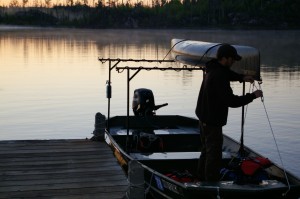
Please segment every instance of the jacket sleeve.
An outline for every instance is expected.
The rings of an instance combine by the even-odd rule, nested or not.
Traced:
[[[221,89],[222,94],[220,95],[225,97],[222,99],[224,99],[225,106],[235,108],[243,106],[251,102],[256,98],[255,94],[253,94],[247,93],[247,94],[242,96],[234,95],[232,90],[230,86],[230,84],[226,78],[221,78],[222,85],[223,89]]]
[[[243,96],[231,95],[228,99],[227,103],[228,107],[235,108],[243,106],[248,104],[254,100],[255,99],[255,95],[253,94],[247,93],[247,94]]]

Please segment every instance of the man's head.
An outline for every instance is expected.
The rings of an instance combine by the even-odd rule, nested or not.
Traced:
[[[222,57],[228,58],[230,57],[237,61],[241,60],[242,57],[241,56],[237,54],[237,50],[232,46],[229,44],[222,44],[219,48],[217,52],[217,57],[219,61]]]
[[[237,51],[234,47],[229,44],[222,44],[219,48],[217,52],[217,58],[220,63],[226,66],[230,66],[229,67],[236,61],[238,61],[242,59],[243,58],[239,55],[238,55]]]

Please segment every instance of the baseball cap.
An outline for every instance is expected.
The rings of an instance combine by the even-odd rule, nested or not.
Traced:
[[[231,57],[236,60],[238,61],[242,59],[243,58],[239,55],[238,55],[237,51],[234,47],[229,44],[222,44],[218,49],[217,54],[217,58],[220,59],[223,57],[227,57],[225,58]]]

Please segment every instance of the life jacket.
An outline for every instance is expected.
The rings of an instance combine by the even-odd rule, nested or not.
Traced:
[[[250,175],[248,176],[254,175],[254,173],[260,169],[266,168],[272,165],[271,161],[267,158],[261,157],[256,157],[254,158],[247,158],[243,160],[242,159],[241,165],[241,169],[245,175]]]
[[[268,180],[269,178],[269,174],[264,170],[272,165],[272,163],[268,158],[260,157],[246,157],[248,158],[240,159],[238,158],[234,159],[228,167],[223,168],[220,170],[221,180],[230,181],[232,181],[237,184],[248,184],[246,183],[254,184],[258,184],[262,182],[264,180]]]

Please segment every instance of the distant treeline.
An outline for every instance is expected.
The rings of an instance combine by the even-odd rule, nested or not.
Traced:
[[[79,2],[73,5],[56,5],[52,7],[22,7],[16,6],[4,7],[0,7],[0,24],[21,25],[51,26],[66,27],[93,28],[205,28],[209,27],[228,28],[259,28],[266,29],[270,28],[289,29],[298,29],[300,26],[300,0],[181,0],[172,0],[168,1],[164,0],[157,0],[153,2],[152,6],[144,5],[140,2],[135,4],[127,3],[117,4],[112,1],[109,5],[103,5],[100,0],[92,7]]]

